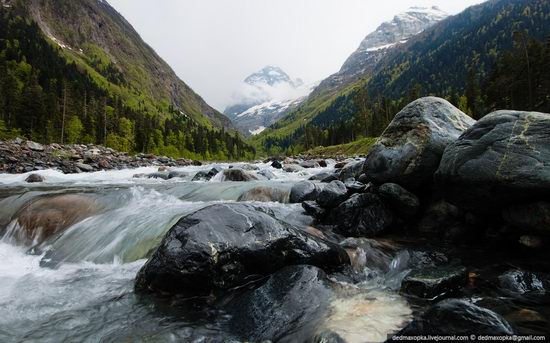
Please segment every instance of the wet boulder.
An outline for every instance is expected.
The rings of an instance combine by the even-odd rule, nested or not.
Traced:
[[[25,245],[38,245],[55,235],[62,232],[69,227],[99,212],[99,207],[94,199],[84,195],[74,194],[64,194],[60,195],[46,196],[34,199],[23,205],[14,216],[21,228],[13,233],[13,239],[18,242]]]
[[[367,185],[357,181],[349,181],[344,183],[348,191],[348,193],[349,195],[358,193],[362,193],[366,191],[367,189]]]
[[[283,168],[284,171],[290,173],[296,173],[304,170],[304,168],[298,165],[294,164],[285,164]]]
[[[306,201],[316,200],[319,193],[320,192],[318,187],[315,183],[307,181],[303,181],[298,183],[293,186],[290,192],[290,200],[289,198],[290,203],[300,203]]]
[[[152,179],[159,179],[166,180],[170,179],[169,174],[168,172],[156,172],[147,175],[147,178]]]
[[[393,214],[381,200],[377,195],[369,193],[364,194],[356,194],[352,196],[347,200],[331,211],[329,221],[336,226],[337,231],[348,237],[373,237],[381,233],[393,225]]]
[[[330,177],[334,177],[331,181],[339,179],[331,172],[321,172],[317,174],[310,177],[309,180],[312,181],[322,181]]]
[[[321,219],[325,216],[326,211],[314,201],[304,201],[302,204],[302,208],[304,209],[307,214],[317,219]]]
[[[169,179],[178,178],[185,178],[189,176],[190,175],[186,172],[182,171],[178,171],[172,170],[174,171],[169,171],[168,177]]]
[[[230,327],[235,330],[234,334],[244,341],[251,342],[260,342],[268,340],[275,342],[309,342],[323,321],[325,315],[328,311],[333,293],[328,279],[323,271],[316,267],[299,265],[285,268],[270,276],[266,282],[256,289],[248,291],[229,304],[227,312],[232,316]],[[336,340],[316,342],[341,342]]]
[[[25,182],[30,183],[40,183],[45,181],[44,177],[38,174],[30,174],[25,180]]]
[[[448,299],[440,302],[430,308],[422,315],[396,334],[396,336],[403,335],[441,334],[450,335],[469,335],[473,333],[480,335],[513,335],[514,331],[506,320],[496,313],[488,309],[476,305],[468,301],[459,299]]]
[[[288,265],[308,264],[326,268],[336,268],[350,261],[345,251],[337,245],[323,240],[271,216],[268,208],[242,204],[220,204],[205,208],[183,218],[171,228],[153,255],[139,272],[136,281],[136,290],[189,295],[208,294],[214,289],[226,289],[247,283],[250,277],[261,275],[269,275]]]
[[[275,161],[272,162],[271,167],[275,168],[276,169],[283,169],[283,166],[280,161],[275,160]]]
[[[378,188],[378,192],[381,198],[385,200],[397,213],[401,214],[406,217],[411,217],[417,214],[420,207],[420,201],[416,196],[399,185],[392,183],[387,183],[382,185]]]
[[[237,168],[233,168],[231,169],[227,169],[222,172],[223,173],[222,177],[222,181],[241,182],[257,181],[258,179],[256,176],[242,169]]]
[[[546,199],[550,196],[550,127],[550,114],[531,112],[507,111],[498,111],[484,117],[468,130],[455,142],[449,145],[444,154],[435,179],[443,191],[448,201],[460,207],[477,212],[495,213],[504,206]]]
[[[238,199],[237,201],[242,202],[250,201],[263,202],[271,202],[288,203],[289,196],[289,192],[284,190],[268,187],[263,187],[259,186],[261,187],[256,187],[244,192]]]
[[[524,294],[530,292],[544,292],[545,290],[543,281],[534,273],[518,270],[510,270],[499,276],[498,280],[500,287],[512,293],[520,294]]]
[[[306,169],[319,168],[320,166],[320,165],[317,161],[313,160],[307,160],[309,161],[305,161],[301,163],[300,162],[300,166]]]
[[[193,181],[208,181],[212,179],[215,176],[222,171],[222,169],[218,167],[214,167],[207,171],[200,171],[196,173],[192,180]]]
[[[438,267],[424,268],[414,270],[406,276],[402,283],[401,289],[401,293],[410,296],[426,299],[434,299],[448,295],[460,289],[467,281],[466,268],[459,266],[436,266]]]
[[[317,198],[318,204],[325,208],[333,208],[337,206],[347,199],[348,195],[348,191],[344,183],[340,181],[332,181],[331,183],[327,184],[319,194]]]
[[[396,183],[410,190],[418,189],[432,181],[434,173],[438,167],[445,148],[454,141],[467,129],[473,125],[475,121],[452,105],[446,100],[434,97],[426,97],[414,101],[399,112],[373,147],[367,157],[364,166],[364,172],[375,184]]]
[[[348,179],[353,179],[357,180],[362,173],[363,169],[364,162],[362,161],[354,161],[347,164],[341,169],[338,177],[340,181],[344,182],[350,180]]]

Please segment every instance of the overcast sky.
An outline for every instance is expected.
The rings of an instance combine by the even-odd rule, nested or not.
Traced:
[[[380,1],[366,0],[108,0],[136,29],[145,41],[151,45],[172,67],[181,78],[213,106],[222,111],[230,100],[232,94],[246,76],[266,65],[279,66],[294,78],[300,77],[308,83],[318,81],[339,70],[343,62],[359,45],[362,39],[380,24],[412,6],[437,6],[451,14],[455,14],[472,5],[483,2],[482,0],[385,0]]]

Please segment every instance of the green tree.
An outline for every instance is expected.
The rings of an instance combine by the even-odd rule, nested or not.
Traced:
[[[72,116],[67,123],[65,130],[66,132],[66,139],[68,144],[73,144],[78,143],[82,133],[83,129],[83,125],[80,119],[76,116]]]

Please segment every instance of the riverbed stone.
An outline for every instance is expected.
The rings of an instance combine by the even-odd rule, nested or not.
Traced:
[[[496,313],[488,309],[476,305],[466,300],[458,299],[448,299],[437,303],[399,332],[394,336],[407,335],[420,335],[424,334],[441,335],[513,335],[514,331],[506,320]]]
[[[322,324],[323,319],[328,310],[333,293],[325,273],[317,267],[300,265],[287,267],[270,276],[266,282],[258,288],[247,292],[239,297],[229,305],[227,311],[232,317],[230,325],[238,337],[244,341],[251,342],[271,341],[276,342],[309,342],[314,335],[318,326]]]
[[[40,183],[45,181],[45,178],[42,176],[38,174],[31,174],[24,180],[28,183]]]
[[[511,225],[521,230],[541,234],[550,235],[550,202],[544,201],[539,201],[539,202],[517,205],[512,205],[507,207],[502,210],[502,215],[505,221]]]
[[[325,216],[326,210],[320,206],[317,202],[313,201],[304,201],[302,204],[302,208],[304,209],[307,214],[317,219],[321,219]]]
[[[248,278],[255,275],[269,275],[288,265],[308,264],[326,268],[336,268],[350,262],[347,253],[339,246],[311,235],[300,229],[272,217],[268,208],[239,203],[217,204],[198,211],[179,220],[169,231],[154,254],[139,272],[136,281],[136,290],[189,295],[208,294],[213,289],[226,289],[247,283]]]
[[[342,169],[341,169],[338,177],[340,181],[344,182],[350,179],[352,179],[357,180],[361,174],[363,169],[364,161],[360,160],[362,161],[354,161],[349,163],[342,167]]]
[[[413,271],[406,276],[402,283],[401,289],[401,293],[410,296],[426,299],[434,299],[445,296],[457,291],[461,287],[466,284],[467,278],[466,269],[461,266],[438,266],[436,267],[422,268]]]
[[[393,223],[393,214],[377,195],[370,193],[352,195],[349,199],[344,202],[330,212],[329,223],[335,225],[338,232],[347,237],[374,237],[388,229]]]
[[[17,242],[26,245],[39,245],[55,235],[62,232],[66,229],[74,224],[99,212],[100,208],[92,198],[85,195],[75,194],[63,194],[36,198],[23,205],[17,212],[14,217],[22,228],[15,233],[13,238]]]
[[[446,100],[434,97],[426,97],[414,101],[399,112],[373,147],[367,157],[364,166],[364,172],[375,184],[396,183],[410,190],[418,189],[432,182],[433,176],[438,167],[445,148],[457,139],[463,132],[474,124],[474,120],[456,108]]]
[[[318,196],[319,192],[319,188],[315,183],[308,181],[302,181],[295,184],[292,188],[290,192],[290,200],[289,198],[290,203],[301,203],[307,201],[316,200]]]
[[[319,205],[327,209],[336,207],[337,206],[347,199],[348,190],[343,182],[339,181],[332,181],[324,187],[317,197],[317,201]]]
[[[234,168],[230,169],[227,169],[223,171],[222,180],[225,181],[238,182],[242,182],[257,181],[258,179],[256,176],[242,169],[238,168]]]
[[[252,201],[263,202],[272,202],[287,203],[289,198],[289,193],[288,191],[275,188],[271,187],[267,187],[259,186],[246,191],[239,197],[237,201],[242,202]]]
[[[420,201],[416,196],[399,185],[394,183],[387,183],[382,185],[378,188],[378,192],[381,198],[385,200],[396,212],[405,216],[406,217],[411,217],[416,215],[420,207]]]
[[[548,199],[550,195],[550,137],[550,114],[515,111],[497,111],[484,117],[468,130],[456,141],[447,147],[436,175],[436,180],[449,202],[472,211],[484,213],[495,213],[505,206]]]
[[[530,272],[519,270],[509,270],[503,274],[498,277],[498,280],[500,287],[510,292],[518,294],[524,294],[530,292],[544,292],[545,290],[543,282],[536,274]]]

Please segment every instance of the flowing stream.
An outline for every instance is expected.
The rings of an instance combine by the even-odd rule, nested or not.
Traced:
[[[333,164],[327,168],[307,169],[298,173],[288,173],[257,163],[259,169],[269,169],[277,178],[269,181],[237,182],[222,182],[219,177],[207,182],[192,182],[191,178],[197,171],[210,170],[213,166],[189,167],[177,169],[189,173],[188,177],[165,180],[134,178],[134,174],[156,172],[155,168],[101,172],[87,174],[65,175],[53,170],[40,171],[47,181],[39,184],[28,184],[24,182],[27,175],[0,175],[0,309],[0,342],[131,342],[137,341],[158,342],[200,342],[223,341],[228,337],[226,317],[207,307],[188,303],[174,305],[136,296],[133,289],[135,275],[172,225],[181,217],[215,203],[236,201],[242,193],[257,186],[266,186],[289,192],[293,184],[322,171],[333,170]],[[357,282],[335,278],[342,286],[342,296],[333,300],[330,314],[325,319],[325,326],[352,342],[385,340],[387,334],[396,331],[410,320],[412,313],[411,307],[396,291],[407,271],[408,256],[406,251],[377,248],[371,245],[363,250],[357,248],[354,269],[360,277]],[[46,225],[38,230],[47,230],[47,215],[63,215],[69,226],[61,235],[54,235],[41,243],[39,235],[29,242],[23,238],[27,226]],[[280,219],[304,228],[312,223],[312,219],[303,213],[300,205],[268,203]],[[50,209],[52,196],[61,204],[70,204],[77,213],[56,213],[57,209]],[[45,210],[39,216],[26,209],[25,204],[43,201]]]

